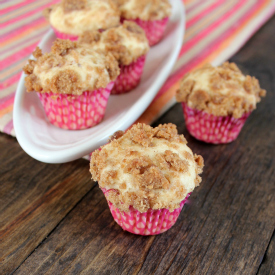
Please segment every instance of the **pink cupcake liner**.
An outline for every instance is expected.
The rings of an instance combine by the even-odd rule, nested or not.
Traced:
[[[186,103],[182,103],[186,126],[190,134],[197,139],[208,143],[219,144],[227,143],[231,142],[237,138],[246,120],[251,112],[245,114],[240,118],[235,118],[232,116],[216,116],[205,112],[190,108]]]
[[[139,235],[156,235],[164,232],[171,228],[175,223],[185,203],[190,195],[190,192],[180,204],[180,207],[171,212],[167,209],[163,209],[157,210],[150,209],[146,212],[142,213],[134,209],[131,205],[128,212],[121,211],[117,208],[107,199],[108,204],[112,215],[115,221],[121,226],[123,230]],[[102,189],[105,194],[110,190]]]
[[[60,32],[56,29],[52,27],[56,35],[56,37],[61,39],[65,40],[69,39],[68,40],[74,41],[78,40],[78,36],[64,33]]]
[[[126,93],[132,90],[139,84],[143,71],[146,55],[139,57],[136,61],[131,63],[131,64],[126,66],[122,65],[120,67],[120,74],[115,81],[114,86],[111,92],[111,94],[121,94]]]
[[[165,29],[169,20],[169,19],[167,16],[165,19],[159,20],[146,21],[139,19],[128,19],[122,18],[121,21],[123,22],[124,20],[133,21],[136,23],[144,30],[150,46],[152,46],[156,44],[160,41],[163,36]]]
[[[113,86],[114,82],[110,82],[106,88],[102,88],[94,91],[86,91],[79,95],[56,94],[50,93],[38,93],[41,102],[45,110],[47,116],[50,122],[54,125],[60,128],[72,130],[76,130],[89,128],[101,122],[104,116],[107,103],[111,90]]]
[[[73,41],[77,41],[79,37],[79,36],[68,34],[60,32],[56,29],[52,27],[56,35],[56,37],[64,40],[68,40],[66,39]],[[100,29],[97,31],[102,32],[104,31],[104,29]]]

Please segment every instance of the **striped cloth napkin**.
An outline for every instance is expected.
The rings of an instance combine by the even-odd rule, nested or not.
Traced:
[[[204,63],[209,62],[215,65],[219,65],[233,55],[275,12],[275,0],[183,0],[186,11],[186,32],[180,54],[171,74],[151,104],[139,119],[138,121],[150,124],[175,103],[174,96],[176,91],[179,86],[179,81],[185,73],[203,65]],[[15,136],[13,125],[12,114],[15,91],[24,65],[32,52],[49,27],[42,15],[42,11],[50,5],[60,1],[44,0],[0,0],[0,121],[0,131]]]

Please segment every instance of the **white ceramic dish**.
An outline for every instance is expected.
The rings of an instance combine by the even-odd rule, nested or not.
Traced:
[[[106,143],[108,137],[118,130],[126,130],[141,115],[151,102],[167,78],[178,56],[183,38],[184,33],[185,17],[184,8],[181,0],[171,0],[172,8],[172,13],[163,40],[157,45],[153,47],[148,53],[142,79],[138,87],[129,93],[123,95],[111,96],[108,102],[106,113],[103,121],[98,125],[89,129],[83,130],[72,131],[60,129],[52,125],[47,119],[42,106],[36,93],[26,93],[24,85],[25,74],[23,72],[17,88],[14,105],[13,120],[14,118],[14,127],[17,139],[22,148],[31,156],[40,161],[50,163],[61,163],[70,161],[84,156]],[[54,32],[50,30],[41,41],[39,45],[43,52],[48,52],[55,38]]]

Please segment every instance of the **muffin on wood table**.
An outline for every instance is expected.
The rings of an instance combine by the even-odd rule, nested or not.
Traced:
[[[134,21],[143,28],[149,41],[149,45],[152,46],[156,44],[160,41],[163,36],[166,27],[169,20],[169,16],[171,15],[171,6],[168,0],[115,0],[118,4],[119,8],[121,12],[121,21],[128,20]]]
[[[89,30],[104,30],[116,26],[120,25],[120,12],[116,4],[111,0],[62,0],[60,3],[53,5],[45,10],[44,13],[45,16],[49,21],[56,34],[57,38],[65,39],[69,39],[73,41],[78,39],[78,36]]]
[[[115,133],[108,144],[93,152],[91,157],[90,170],[93,179],[98,181],[99,186],[104,193],[108,202],[111,212],[115,220],[123,229],[135,234],[146,235],[154,235],[164,232],[174,225],[184,204],[192,191],[201,181],[200,173],[202,173],[203,163],[203,159],[200,155],[193,154],[186,141],[183,135],[179,135],[175,125],[171,124],[160,125],[156,128],[143,124],[137,124],[125,133],[121,131]]]
[[[142,74],[145,62],[146,55],[149,50],[149,46],[148,41],[142,28],[135,23],[130,21],[125,21],[121,26],[109,29],[103,32],[90,32],[88,31],[81,35],[78,41],[91,46],[91,48],[98,49],[103,49],[109,52],[111,52],[118,62],[120,67],[120,74],[116,80],[113,88],[110,94],[120,94],[128,92],[135,88],[139,84]]]
[[[256,104],[261,101],[261,97],[265,96],[266,91],[260,88],[258,80],[254,77],[243,75],[235,63],[224,62],[220,67],[214,67],[209,64],[186,75],[182,80],[180,88],[176,94],[177,101],[182,103],[186,126],[191,135],[198,139],[205,142],[217,144],[224,143],[228,143],[236,139],[250,113],[256,108]]]
[[[29,62],[24,68],[24,72],[28,75],[25,79],[25,85],[28,92],[36,91],[44,108],[49,121],[56,126],[61,128],[75,130],[88,128],[97,124],[103,119],[108,99],[115,80],[119,73],[119,69],[117,61],[110,53],[106,53],[102,51],[96,51],[85,47],[73,41],[57,39],[52,46],[50,53],[42,54],[42,50],[37,47],[33,54],[36,60],[29,60]]]

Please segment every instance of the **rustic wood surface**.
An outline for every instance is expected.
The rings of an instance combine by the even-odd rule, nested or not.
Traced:
[[[167,232],[157,236],[143,237],[124,232],[113,220],[104,196],[96,184],[91,181],[86,160],[78,160],[67,164],[53,165],[38,162],[24,153],[14,138],[0,134],[0,258],[0,274],[165,274],[275,274],[275,147],[275,39],[274,34],[275,16],[230,60],[237,63],[244,72],[255,76],[260,80],[261,86],[268,91],[267,96],[249,118],[237,140],[229,145],[211,145],[200,142],[191,137],[186,130],[180,104],[176,105],[154,124],[172,122],[176,124],[180,133],[185,135],[193,151],[204,156],[205,164],[202,184],[192,194],[188,202],[184,207],[176,224]]]

